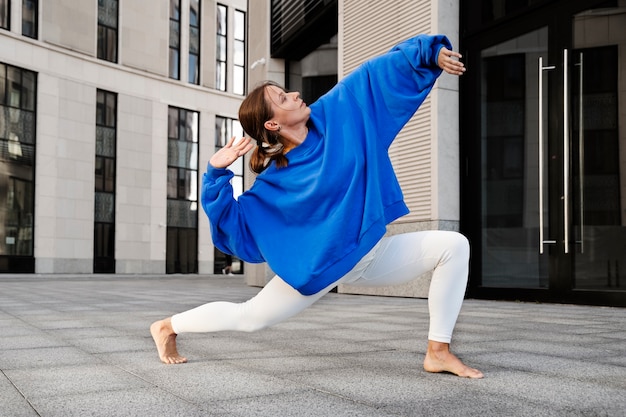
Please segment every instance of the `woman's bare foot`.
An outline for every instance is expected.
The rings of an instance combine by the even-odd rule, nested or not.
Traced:
[[[156,345],[158,352],[158,354],[162,362],[166,364],[178,364],[187,362],[187,359],[178,354],[176,346],[176,335],[171,325],[171,318],[166,319],[154,322],[150,327],[150,331]]]
[[[483,373],[476,369],[467,366],[453,354],[449,350],[449,344],[429,340],[426,356],[424,360],[424,369],[429,372],[437,373],[442,372],[448,372],[463,377],[478,379],[483,378]]]

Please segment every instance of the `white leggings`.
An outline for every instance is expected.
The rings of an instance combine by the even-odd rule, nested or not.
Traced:
[[[383,238],[352,270],[338,281],[314,295],[306,296],[301,294],[286,283],[279,276],[275,276],[256,296],[243,303],[212,302],[173,316],[172,326],[175,333],[194,332],[213,332],[230,330],[252,332],[282,322],[307,308],[340,283],[356,286],[385,286],[405,283],[429,271],[433,272],[428,298],[430,319],[429,340],[449,343],[464,297],[468,275],[469,243],[464,236],[456,232],[440,231],[425,231],[396,235]]]

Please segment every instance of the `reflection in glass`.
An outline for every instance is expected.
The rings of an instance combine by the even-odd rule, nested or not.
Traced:
[[[37,38],[38,14],[38,0],[22,0],[22,35],[35,39]]]
[[[95,169],[94,178],[95,182],[94,209],[94,246],[93,271],[99,273],[110,273],[115,272],[115,210],[116,198],[115,194],[116,174],[116,130],[117,94],[103,90],[97,90],[96,101],[96,126]]]
[[[10,0],[0,0],[0,28],[8,30],[9,28],[10,15],[9,10]]]
[[[98,28],[97,51],[97,58],[113,62],[117,62],[117,42],[118,20],[118,0],[98,0]]]
[[[623,8],[605,8],[607,9],[586,11],[573,16],[573,48],[569,58],[570,101],[570,141],[572,182],[571,189],[573,231],[571,249],[574,259],[574,285],[575,289],[622,291],[626,290],[626,178],[626,130],[621,125],[625,109],[621,107],[626,101],[626,90],[620,87],[626,66],[625,55],[619,52],[624,45],[623,33],[606,29],[625,26],[626,16]]]
[[[217,22],[216,45],[216,84],[215,88],[222,91],[226,91],[226,62],[227,58],[226,47],[227,25],[226,23],[227,9],[225,6],[217,4]]]
[[[537,63],[540,56],[547,57],[547,29],[543,28],[483,50],[481,54],[481,87],[482,209],[482,285],[488,287],[505,287],[538,288],[547,286],[548,258],[540,255],[539,245],[538,156],[538,99],[538,81]]]
[[[181,26],[180,17],[180,0],[170,0],[170,11],[169,34],[169,77],[175,79],[180,79],[180,24]]]

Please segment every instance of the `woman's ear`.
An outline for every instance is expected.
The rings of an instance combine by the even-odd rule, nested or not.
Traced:
[[[266,121],[264,124],[265,129],[269,131],[276,131],[280,129],[279,124],[273,121]]]

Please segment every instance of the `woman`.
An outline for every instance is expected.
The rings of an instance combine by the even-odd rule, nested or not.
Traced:
[[[302,311],[340,283],[362,286],[390,285],[407,282],[429,271],[433,272],[429,296],[430,325],[428,347],[423,366],[428,372],[450,372],[463,377],[482,378],[482,372],[465,365],[449,351],[451,335],[463,301],[468,274],[469,244],[463,236],[455,232],[429,231],[383,237],[388,223],[408,213],[388,155],[389,145],[426,97],[442,70],[459,76],[466,70],[446,37],[420,35],[399,44],[387,53],[363,64],[309,108],[296,92],[288,92],[271,81],[259,86],[246,97],[239,110],[239,120],[248,136],[236,143],[234,138],[211,158],[202,184],[202,204],[209,218],[214,244],[225,253],[231,253],[248,262],[267,262],[277,275],[253,298],[244,303],[213,302],[153,323],[151,329],[161,361],[171,364],[187,362],[176,350],[176,335],[183,332],[211,332],[227,330],[255,331],[282,321]],[[233,174],[226,168],[253,148],[252,137],[257,145],[250,162],[252,170],[259,174],[250,190],[234,200],[230,183]]]

